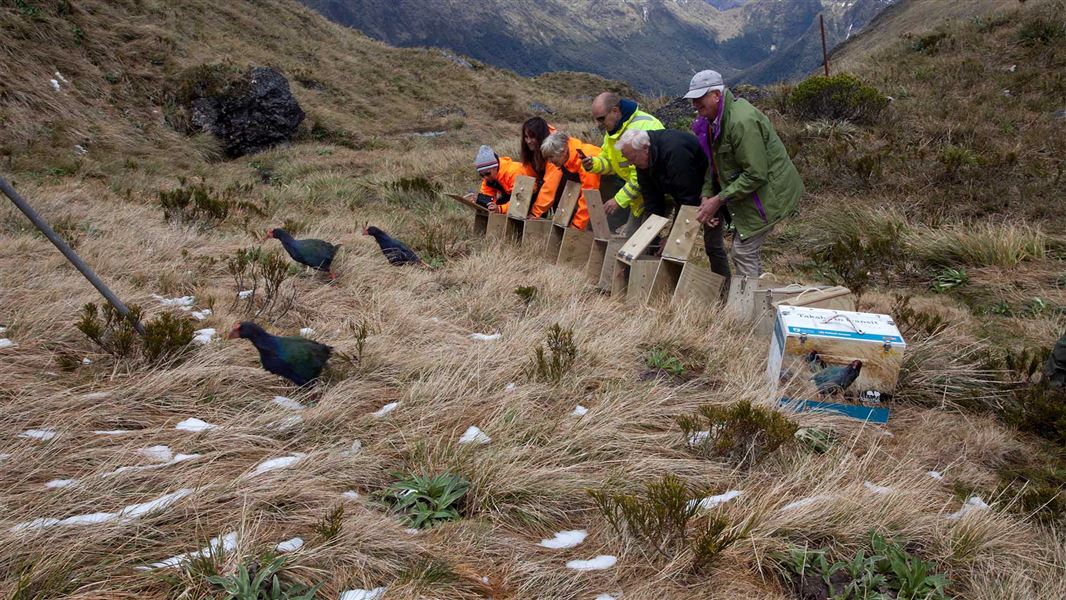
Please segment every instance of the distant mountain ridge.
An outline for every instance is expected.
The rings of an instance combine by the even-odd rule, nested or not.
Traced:
[[[830,48],[856,32],[895,0],[550,0],[534,3],[513,0],[439,1],[393,0],[300,0],[336,22],[362,30],[365,34],[397,46],[438,46],[525,75],[564,70],[588,72],[629,82],[643,92],[676,94],[694,72],[710,67],[721,71],[730,82],[770,83],[805,76],[822,62],[817,16],[824,12]]]

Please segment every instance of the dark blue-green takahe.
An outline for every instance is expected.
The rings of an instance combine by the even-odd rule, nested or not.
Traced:
[[[233,326],[227,339],[243,338],[250,340],[258,351],[263,368],[269,372],[286,378],[298,386],[302,386],[317,379],[331,355],[333,349],[327,345],[301,337],[285,337],[271,335],[258,325],[252,322],[242,322]]]
[[[319,239],[306,239],[298,240],[293,238],[288,232],[281,228],[274,228],[269,230],[266,237],[279,240],[287,253],[296,261],[309,267],[328,273],[331,279],[335,279],[336,275],[331,271],[331,265],[339,246]]]
[[[859,375],[862,367],[862,361],[858,360],[854,360],[848,366],[833,366],[823,369],[815,374],[811,379],[816,385],[819,393],[825,395],[839,392],[842,393],[854,383]]]
[[[426,266],[425,262],[413,251],[408,246],[398,239],[392,237],[377,227],[367,225],[364,229],[364,235],[371,236],[375,239],[384,255],[392,266],[400,266],[409,264],[413,264]]]

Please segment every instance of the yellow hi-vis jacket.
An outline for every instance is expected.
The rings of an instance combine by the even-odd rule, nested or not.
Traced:
[[[614,134],[605,133],[600,155],[592,158],[593,167],[590,172],[602,175],[613,173],[621,178],[625,183],[613,198],[620,207],[629,209],[632,215],[639,217],[643,212],[643,199],[637,179],[637,170],[615,146],[624,132],[630,129],[637,130],[664,130],[662,123],[655,117],[638,109],[617,130]]]

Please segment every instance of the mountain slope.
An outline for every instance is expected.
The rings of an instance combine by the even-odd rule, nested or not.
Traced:
[[[641,90],[674,94],[695,71],[714,67],[733,81],[741,70],[773,57],[773,68],[767,67],[744,79],[763,83],[802,72],[786,65],[809,64],[813,56],[806,44],[794,48],[807,54],[799,55],[789,48],[794,40],[807,31],[819,12],[826,12],[834,43],[892,0],[754,0],[744,3],[728,3],[725,11],[702,1],[642,0],[520,2],[516,0],[448,1],[430,3],[407,1],[302,0],[335,21],[357,28],[376,38],[401,46],[439,46],[529,75],[554,70],[579,70],[628,81]]]

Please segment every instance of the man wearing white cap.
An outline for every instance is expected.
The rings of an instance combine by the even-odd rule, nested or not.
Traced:
[[[709,161],[708,173],[704,184],[698,218],[703,223],[711,222],[722,208],[735,229],[732,256],[738,276],[757,277],[762,273],[761,250],[765,239],[777,222],[796,211],[799,199],[804,190],[803,182],[769,119],[746,100],[736,97],[725,87],[722,76],[714,70],[704,70],[694,76],[684,97],[691,100],[699,116],[691,127]]]

